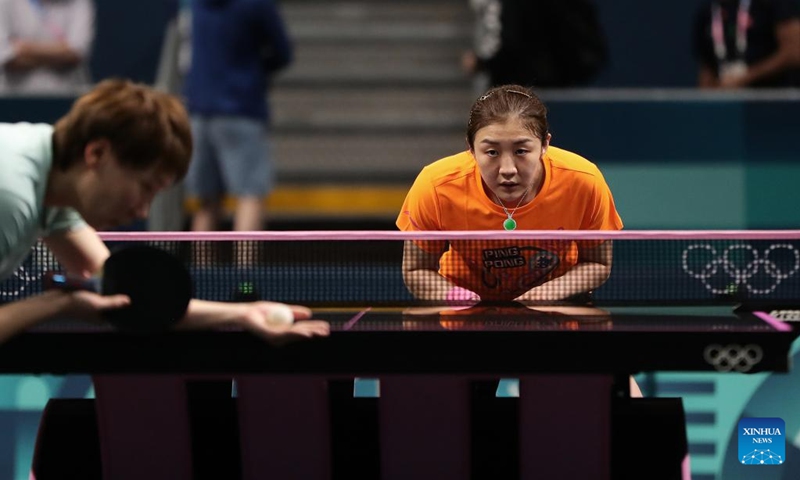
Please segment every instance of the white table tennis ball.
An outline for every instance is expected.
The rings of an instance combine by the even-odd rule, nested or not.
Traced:
[[[294,314],[290,307],[283,305],[274,305],[269,308],[266,315],[266,321],[269,325],[276,326],[291,326],[294,322]]]

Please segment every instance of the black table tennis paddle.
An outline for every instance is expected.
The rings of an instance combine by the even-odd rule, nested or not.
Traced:
[[[181,262],[176,257],[161,249],[144,245],[136,245],[123,247],[113,252],[104,264],[101,277],[91,279],[77,279],[63,274],[49,273],[45,275],[45,288],[57,288],[67,290],[86,290],[95,291],[104,295],[124,294],[130,296],[131,304],[126,307],[105,311],[103,315],[113,326],[124,331],[148,333],[166,330],[176,323],[185,315],[189,302],[193,295],[193,286],[190,274]]]

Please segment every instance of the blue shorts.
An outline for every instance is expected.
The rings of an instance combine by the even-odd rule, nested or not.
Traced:
[[[206,200],[215,200],[227,194],[237,197],[256,196],[264,196],[272,190],[274,182],[269,140],[267,128],[264,122],[251,118],[227,116],[193,116],[192,121],[192,131],[194,139],[194,149],[193,156],[185,182],[186,191],[190,195]]]

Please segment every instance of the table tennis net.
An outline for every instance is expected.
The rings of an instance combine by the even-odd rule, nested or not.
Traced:
[[[470,303],[478,299],[496,302],[523,300],[531,304],[666,305],[744,304],[756,307],[794,305],[800,298],[800,236],[741,233],[709,233],[709,239],[692,234],[684,238],[638,235],[632,232],[604,232],[601,239],[576,232],[549,233],[539,238],[536,232],[490,233],[458,233],[449,238],[444,232],[429,235],[400,232],[266,232],[247,236],[174,234],[109,234],[104,237],[112,251],[128,246],[145,244],[165,250],[181,260],[192,275],[196,298],[219,301],[252,300],[259,299],[314,306],[393,306]],[[23,265],[9,278],[0,283],[0,302],[6,302],[41,292],[44,272],[64,270],[41,243],[35,247]],[[609,278],[597,281],[596,259],[602,261],[608,247],[614,252]],[[534,292],[533,299],[524,298]]]

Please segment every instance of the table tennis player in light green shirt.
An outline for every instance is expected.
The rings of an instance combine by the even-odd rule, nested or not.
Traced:
[[[0,279],[9,277],[30,252],[32,245],[40,238],[46,238],[86,227],[86,223],[74,209],[69,208],[44,206],[48,175],[52,164],[52,143],[53,127],[46,124],[0,124],[0,198],[0,275]]]
[[[186,111],[177,98],[142,85],[123,80],[106,80],[77,100],[69,112],[54,125],[21,123],[0,125],[0,281],[11,276],[40,237],[67,272],[87,277],[99,272],[110,252],[94,230],[127,224],[146,217],[155,194],[185,176],[191,156],[191,132]],[[186,316],[178,323],[177,328],[210,328],[229,325],[242,327],[270,341],[282,342],[289,339],[329,334],[329,324],[319,321],[306,321],[280,326],[268,322],[272,311],[285,306],[274,302],[226,303],[191,300]],[[102,295],[86,291],[69,292],[50,290],[43,293],[0,306],[0,342],[29,327],[54,317],[95,318],[104,310],[127,306],[131,300],[125,295]],[[295,319],[310,319],[311,311],[306,307],[291,305]]]

